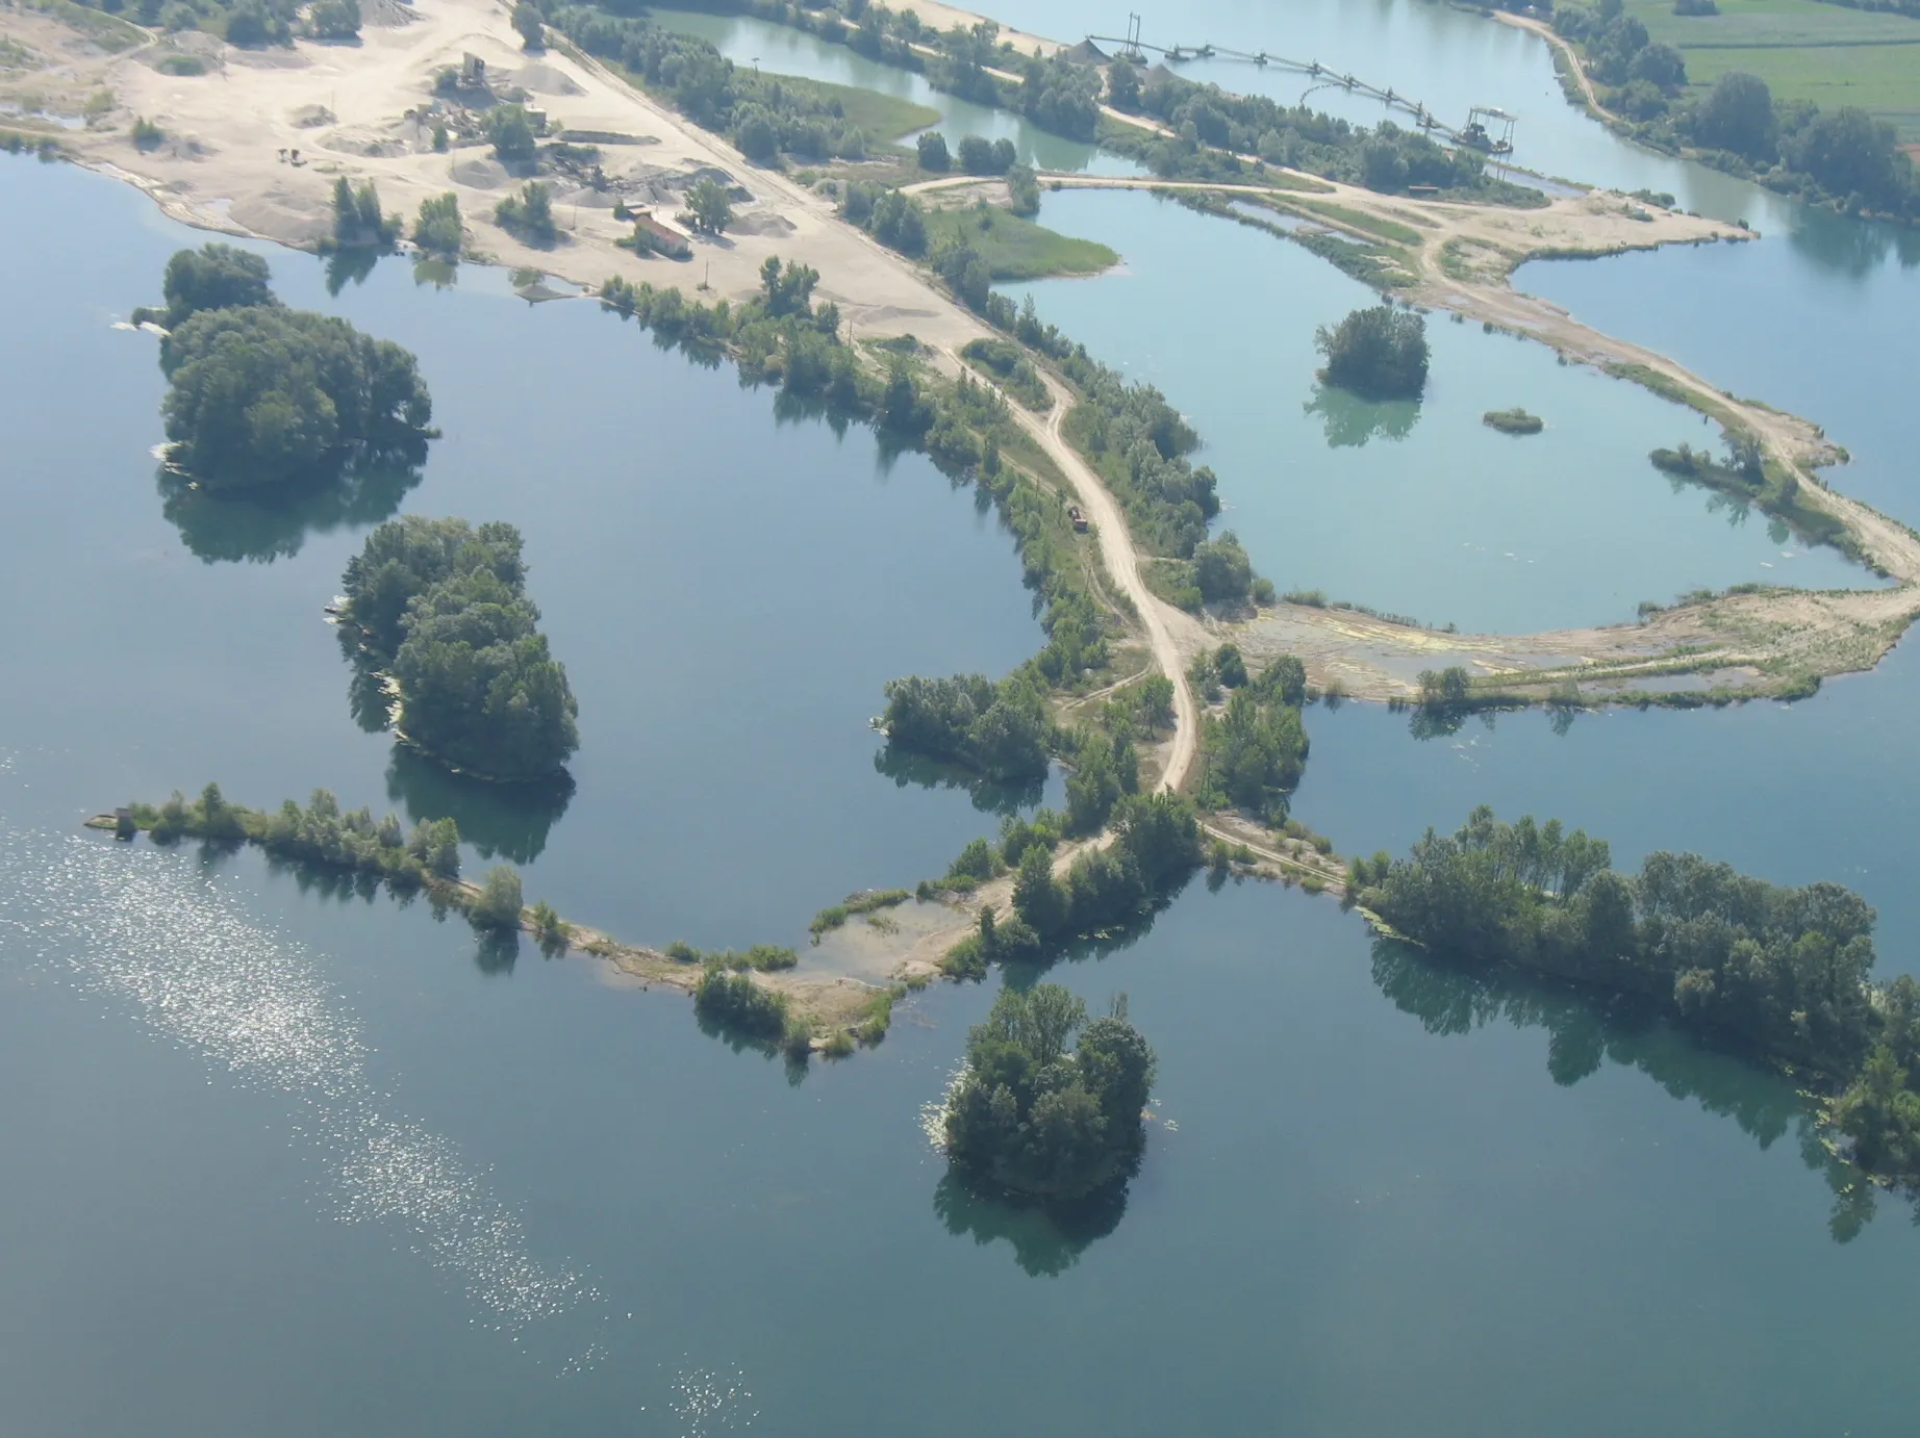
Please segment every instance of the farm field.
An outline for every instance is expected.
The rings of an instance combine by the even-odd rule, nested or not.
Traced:
[[[1671,0],[1627,0],[1626,9],[1642,21],[1655,41],[1675,46],[1685,54],[1689,79],[1695,87],[1708,88],[1723,73],[1739,69],[1762,77],[1779,98],[1811,101],[1826,109],[1854,105],[1894,124],[1904,141],[1920,142],[1920,20],[1897,14],[1857,10],[1815,0],[1719,0],[1719,15],[1688,17],[1674,15]]]

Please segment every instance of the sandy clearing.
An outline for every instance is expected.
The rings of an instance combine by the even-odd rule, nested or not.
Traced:
[[[554,49],[534,57],[520,51],[504,6],[484,0],[421,0],[413,25],[366,30],[361,46],[301,45],[265,56],[227,50],[218,72],[201,77],[163,76],[138,54],[97,62],[95,77],[115,92],[123,125],[138,113],[163,126],[168,141],[151,153],[134,149],[125,134],[77,132],[67,139],[85,163],[140,185],[169,214],[190,224],[304,246],[328,232],[334,179],[374,180],[388,210],[412,215],[422,199],[450,190],[459,196],[472,247],[502,264],[537,268],[592,286],[612,275],[690,290],[704,280],[716,296],[740,299],[756,291],[760,264],[774,253],[812,265],[823,274],[820,295],[839,304],[860,334],[882,337],[909,332],[943,348],[986,334],[981,324],[908,266],[835,217],[832,203],[777,173],[753,168],[722,140],[699,131],[595,62]],[[563,241],[549,251],[528,247],[491,223],[492,209],[516,183],[479,143],[436,154],[431,148],[433,76],[468,52],[480,56],[503,84],[522,83],[560,127],[633,137],[639,144],[602,144],[602,163],[616,191],[671,223],[687,175],[704,166],[724,171],[750,191],[738,231],[717,239],[696,238],[691,263],[638,258],[613,245],[630,227],[612,219],[611,197],[555,190]],[[299,167],[282,162],[280,150],[301,150]]]

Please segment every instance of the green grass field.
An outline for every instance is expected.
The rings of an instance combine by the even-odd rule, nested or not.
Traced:
[[[907,135],[940,123],[942,117],[938,111],[909,100],[867,89],[779,74],[782,85],[792,92],[816,95],[823,101],[838,101],[845,118],[860,128],[871,141],[889,143]]]
[[[1738,69],[1764,78],[1777,98],[1812,101],[1825,109],[1856,106],[1892,123],[1906,142],[1920,141],[1920,21],[1896,14],[1855,10],[1814,0],[1719,0],[1718,16],[1676,17],[1670,0],[1626,0],[1626,9],[1642,21],[1655,41],[1673,45],[1684,53],[1691,85],[1704,90],[1721,74]]]
[[[1056,276],[1077,276],[1097,273],[1119,262],[1115,251],[1097,242],[1065,236],[998,208],[935,210],[926,215],[930,251],[952,236],[962,236],[983,258],[995,282],[1017,282]]]

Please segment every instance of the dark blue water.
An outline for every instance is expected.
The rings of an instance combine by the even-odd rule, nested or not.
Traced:
[[[348,806],[454,815],[484,853],[528,863],[527,887],[583,921],[647,942],[681,936],[704,946],[792,940],[815,910],[862,886],[913,885],[998,821],[958,791],[901,787],[874,769],[883,683],[905,672],[1008,671],[1043,643],[1010,536],[918,455],[883,460],[868,430],[776,419],[773,394],[741,390],[731,369],[697,367],[585,301],[526,306],[494,271],[465,269],[454,291],[415,287],[404,262],[390,261],[331,301],[313,258],[271,250],[277,288],[289,304],[321,307],[417,351],[444,434],[401,506],[409,512],[514,521],[525,533],[530,592],[582,705],[572,797],[502,799],[488,786],[458,786],[349,720],[346,665],[320,612],[375,514],[329,529],[239,506],[198,510],[184,532],[165,516],[150,449],[162,439],[155,340],[110,324],[156,294],[167,255],[204,237],[160,220],[137,192],[73,169],[0,165],[8,213],[41,216],[0,239],[15,273],[49,278],[15,296],[0,414],[17,483],[0,589],[19,622],[8,640],[14,682],[0,696],[0,735],[38,752],[33,771],[50,813],[73,817],[217,780],[234,800],[266,807],[325,785]]]

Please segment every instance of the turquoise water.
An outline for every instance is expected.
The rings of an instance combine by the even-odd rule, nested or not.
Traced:
[[[1123,267],[1098,278],[1027,285],[1043,317],[1137,378],[1160,386],[1205,441],[1195,458],[1218,471],[1223,512],[1215,528],[1236,530],[1255,563],[1281,590],[1304,589],[1467,631],[1516,632],[1633,620],[1638,603],[1752,580],[1817,588],[1865,585],[1872,578],[1830,549],[1805,546],[1761,513],[1735,507],[1706,489],[1670,482],[1646,458],[1655,447],[1719,442],[1700,415],[1586,367],[1561,365],[1545,345],[1428,315],[1432,375],[1422,402],[1371,403],[1318,384],[1314,332],[1375,301],[1373,292],[1292,243],[1137,193],[1073,191],[1045,195],[1042,223],[1101,240],[1124,255]],[[1548,429],[1533,437],[1504,436],[1481,423],[1484,412],[1518,405],[1543,417]]]
[[[923,75],[868,60],[842,45],[832,45],[800,30],[745,16],[731,16],[692,11],[654,10],[650,12],[662,26],[709,41],[734,63],[837,84],[856,86],[912,101],[940,112],[938,128],[956,149],[959,141],[970,136],[1013,141],[1023,163],[1042,169],[1124,176],[1144,175],[1145,169],[1131,161],[1036,128],[1014,114],[973,103],[934,89]]]

